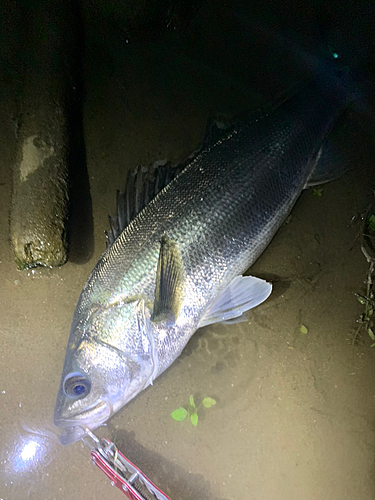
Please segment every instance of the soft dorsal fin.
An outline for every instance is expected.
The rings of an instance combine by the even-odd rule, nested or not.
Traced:
[[[124,192],[117,190],[116,197],[116,216],[109,216],[109,222],[110,228],[108,232],[106,230],[107,246],[110,246],[130,223],[157,194],[163,189],[183,170],[184,166],[171,167],[166,160],[156,162],[149,168],[139,166],[133,171],[128,172],[126,184]]]
[[[342,151],[332,141],[330,137],[327,137],[323,142],[316,156],[315,162],[315,166],[305,186],[307,188],[333,181],[340,177],[352,167],[347,157],[345,157]]]
[[[163,317],[172,315],[175,319],[178,315],[180,308],[182,296],[182,277],[183,271],[180,251],[175,243],[170,240],[165,236],[163,236],[161,242],[157,271],[155,297],[152,320],[158,321]]]
[[[204,315],[199,324],[199,328],[211,324],[219,322],[227,322],[235,318],[239,318],[246,311],[257,306],[269,297],[272,290],[272,285],[266,281],[252,276],[237,276],[230,282],[228,286],[221,291]]]

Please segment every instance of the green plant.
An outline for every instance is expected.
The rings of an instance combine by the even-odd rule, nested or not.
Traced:
[[[320,188],[313,188],[312,192],[314,193],[312,194],[318,197],[321,197],[323,194],[323,189],[322,187]]]
[[[205,397],[198,406],[196,406],[193,395],[190,395],[189,399],[189,403],[184,407],[180,407],[171,413],[172,418],[177,421],[184,421],[188,416],[192,424],[192,425],[196,427],[198,423],[198,412],[200,412],[203,407],[207,409],[215,405],[216,401],[209,397]]]
[[[371,232],[375,232],[375,214],[371,214],[370,216],[369,214],[367,221],[368,231]]]
[[[366,289],[364,294],[355,293],[360,304],[364,306],[364,310],[360,317],[357,321],[359,325],[353,337],[353,345],[357,340],[361,329],[364,327],[372,341],[371,347],[375,348],[375,301],[374,288],[375,250],[375,202],[371,203],[365,215],[361,235],[361,249],[369,265],[367,273]]]
[[[361,305],[364,305],[364,311],[358,321],[360,324],[358,331],[364,326],[368,334],[373,342],[370,347],[375,347],[375,336],[374,331],[375,327],[374,320],[374,313],[375,307],[374,294],[372,290],[372,282],[371,285],[366,292],[366,295],[356,294],[357,298]]]
[[[308,332],[308,328],[304,325],[302,324],[300,327],[300,333],[304,335],[306,335]]]

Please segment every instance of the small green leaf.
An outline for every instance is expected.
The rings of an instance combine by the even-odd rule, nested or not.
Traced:
[[[300,329],[300,333],[304,335],[306,335],[308,332],[308,330],[306,326],[305,325],[301,325]]]
[[[189,399],[189,403],[191,407],[195,408],[195,404],[194,400],[193,395],[190,395]]]
[[[368,328],[367,331],[370,337],[374,342],[375,340],[375,336],[373,331],[372,328]]]
[[[313,190],[313,194],[316,196],[321,197],[323,193],[323,188],[314,188]]]
[[[366,299],[362,296],[357,294],[357,297],[358,301],[361,305],[365,305],[366,303]]]
[[[375,233],[375,216],[373,213],[368,219],[368,227],[370,231],[374,231]]]
[[[216,401],[213,399],[209,397],[207,397],[202,400],[204,401],[202,401],[205,408],[209,408],[216,404]]]
[[[371,344],[370,348],[374,348],[375,346],[375,342],[372,344]]]
[[[193,413],[190,417],[191,423],[196,427],[198,423],[198,417],[197,413]]]
[[[185,420],[185,419],[188,414],[187,410],[181,407],[171,413],[172,418],[177,421],[181,421]]]

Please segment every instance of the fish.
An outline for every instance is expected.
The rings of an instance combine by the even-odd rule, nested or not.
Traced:
[[[62,431],[60,438],[61,444],[70,444],[83,437],[87,428],[92,430],[101,425],[149,385],[177,359],[192,336],[199,328],[221,322],[237,322],[248,311],[268,298],[273,285],[257,277],[244,275],[265,249],[287,217],[303,190],[308,186],[328,181],[342,173],[335,164],[332,174],[329,163],[329,133],[352,97],[341,74],[326,68],[292,96],[267,113],[240,118],[218,138],[216,134],[210,134],[202,149],[169,177],[160,165],[154,177],[141,170],[128,177],[127,190],[117,198],[118,215],[110,220],[109,244],[92,271],[80,294],[73,318],[54,413],[54,422]]]

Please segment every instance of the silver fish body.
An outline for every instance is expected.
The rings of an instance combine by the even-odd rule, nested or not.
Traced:
[[[342,108],[344,98],[339,83],[332,77],[328,86],[321,77],[268,115],[239,123],[227,136],[203,149],[138,215],[104,253],[93,270],[81,293],[74,315],[55,411],[55,424],[66,428],[61,441],[67,444],[81,437],[85,426],[93,429],[102,423],[155,379],[178,357],[192,335],[202,325],[212,323],[218,319],[207,319],[208,312],[219,295],[259,257],[287,216],[314,171],[321,146]],[[161,276],[161,241],[167,241],[165,269],[169,262],[174,271]],[[159,305],[155,314],[156,302],[164,302],[164,308]]]

